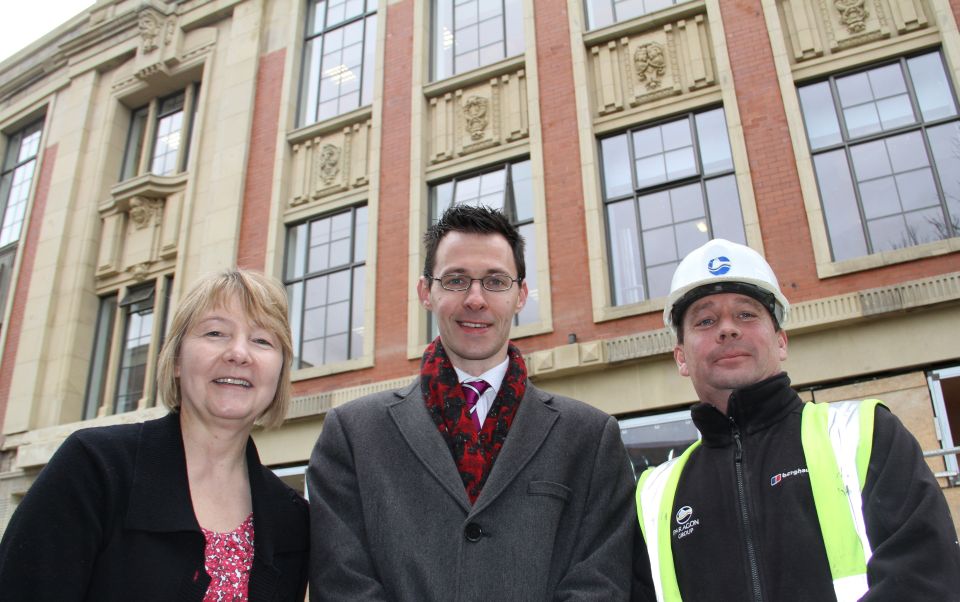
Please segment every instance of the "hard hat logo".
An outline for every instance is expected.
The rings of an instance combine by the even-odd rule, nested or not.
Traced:
[[[710,260],[708,263],[707,268],[710,273],[714,275],[723,275],[730,271],[731,265],[730,259],[724,256],[720,256]]]

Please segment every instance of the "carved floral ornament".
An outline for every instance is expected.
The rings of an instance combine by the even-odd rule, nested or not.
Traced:
[[[850,33],[858,33],[863,31],[866,27],[866,20],[869,14],[865,7],[865,0],[835,0],[834,5],[840,14],[840,20],[847,28]]]
[[[655,89],[661,86],[663,77],[666,70],[666,64],[663,45],[655,42],[648,42],[638,47],[634,54],[634,66],[639,82],[645,82],[647,88],[651,90]]]
[[[331,144],[325,144],[320,150],[319,157],[320,173],[320,177],[325,185],[330,185],[334,181],[340,170],[340,164],[341,150],[338,146]]]
[[[488,120],[487,116],[488,112],[489,99],[475,95],[466,99],[463,105],[463,110],[465,122],[465,128],[473,140],[480,140],[483,136],[488,124]]]

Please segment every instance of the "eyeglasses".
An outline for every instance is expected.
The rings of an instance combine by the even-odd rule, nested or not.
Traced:
[[[479,281],[485,290],[493,292],[504,292],[510,289],[516,281],[518,283],[522,280],[518,278],[515,279],[505,274],[491,274],[481,278],[472,278],[463,274],[455,273],[451,273],[438,278],[429,275],[428,278],[439,282],[442,288],[449,291],[460,292],[467,291],[472,285],[473,281]]]

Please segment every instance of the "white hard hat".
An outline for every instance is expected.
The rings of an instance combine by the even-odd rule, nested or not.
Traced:
[[[713,239],[688,254],[678,265],[672,279],[670,291],[663,314],[664,324],[676,331],[683,313],[692,302],[706,295],[727,292],[741,293],[756,298],[768,309],[781,328],[788,317],[789,303],[781,291],[776,277],[771,267],[761,255],[750,247],[722,239]]]

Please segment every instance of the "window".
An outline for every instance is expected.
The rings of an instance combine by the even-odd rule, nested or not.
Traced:
[[[745,244],[745,235],[726,124],[722,109],[718,108],[651,126],[636,129],[600,140],[603,184],[613,302],[616,306],[668,295],[673,271],[682,257],[711,238],[723,238]]]
[[[31,190],[37,162],[43,123],[42,118],[8,137],[0,178],[0,198],[2,217],[2,225],[0,225],[0,248],[19,240],[22,225],[25,218],[27,204]]]
[[[525,306],[514,318],[514,326],[538,322],[540,318],[539,291],[537,281],[536,233],[533,212],[533,194],[529,158],[482,172],[459,177],[430,187],[430,212],[431,222],[435,222],[451,205],[463,204],[488,206],[502,211],[525,239],[524,261],[526,268],[526,281],[528,289],[528,296]],[[431,319],[428,331],[428,340],[435,338],[439,332]]]
[[[146,106],[138,108],[132,112],[120,177],[121,181],[146,173],[163,176],[173,175],[185,170],[188,156],[192,122],[196,107],[198,84],[193,85],[167,97],[155,99]]]
[[[324,365],[361,357],[364,351],[365,274],[368,222],[366,205],[316,218],[288,229],[285,274],[285,282],[290,303],[291,328],[294,342],[294,370]]]
[[[524,53],[524,48],[522,0],[433,0],[433,57],[432,80],[436,81]]]
[[[939,52],[932,52],[800,87],[798,91],[817,180],[833,259],[838,261],[916,245],[960,235],[960,135],[956,101]]]
[[[104,404],[116,414],[136,410],[141,399],[153,395],[151,381],[162,341],[155,341],[155,318],[159,309],[165,313],[172,280],[168,277],[162,279],[163,300],[162,307],[156,301],[157,282],[126,289],[122,295],[110,294],[100,299],[84,407],[84,420],[96,417]]]
[[[638,477],[648,467],[653,467],[679,456],[691,444],[699,438],[699,434],[693,423],[689,410],[619,420],[621,437]]]
[[[588,29],[596,29],[631,19],[638,16],[654,12],[682,2],[687,0],[586,0],[586,12]]]
[[[374,64],[376,49],[376,0],[310,0],[306,25],[299,125],[307,125],[345,113],[372,102]]]

